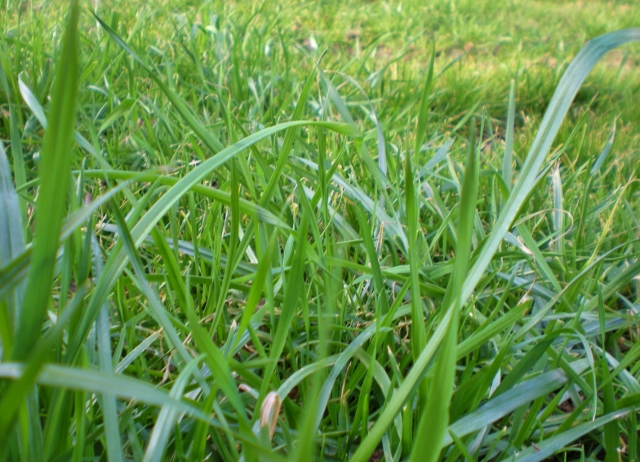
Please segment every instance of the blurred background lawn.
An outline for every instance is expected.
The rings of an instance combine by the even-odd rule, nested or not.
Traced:
[[[372,101],[390,141],[393,133],[405,131],[408,113],[416,108],[418,87],[423,82],[434,39],[436,50],[436,94],[433,111],[441,124],[452,126],[470,110],[487,112],[495,118],[505,118],[509,80],[517,80],[517,108],[516,127],[525,128],[517,133],[516,151],[527,145],[566,66],[589,39],[613,30],[640,25],[640,3],[615,1],[450,1],[337,1],[331,0],[290,2],[249,0],[221,2],[181,0],[138,1],[94,0],[99,13],[112,21],[133,47],[145,54],[150,51],[162,67],[162,55],[173,63],[165,72],[174,74],[172,80],[198,85],[197,67],[189,53],[194,41],[204,42],[207,34],[219,34],[215,49],[206,49],[198,59],[204,67],[226,66],[231,75],[232,95],[240,109],[253,103],[252,97],[271,87],[278,111],[271,115],[276,119],[286,119],[295,101],[289,94],[310,72],[321,53],[327,49],[321,68],[352,76]],[[640,46],[633,44],[609,53],[590,75],[577,97],[572,113],[574,117],[587,107],[591,107],[590,141],[599,149],[609,136],[613,120],[619,115],[616,146],[621,160],[628,159],[638,143],[639,131],[633,129],[640,121],[640,108],[635,103],[640,87]],[[49,57],[55,54],[51,38],[60,32],[62,15],[66,9],[66,2],[5,0],[7,7],[0,14],[5,38],[19,50],[12,54],[26,73],[25,80],[40,84],[40,97],[47,84],[40,80]],[[82,59],[87,63],[111,44],[103,41],[97,49],[95,43],[101,33],[88,14],[81,19],[84,36]],[[346,101],[361,100],[362,96],[351,84],[342,89]],[[100,78],[85,67],[84,82]],[[111,85],[127,84],[125,75],[116,75]],[[109,72],[121,73],[121,69],[108,68]]]

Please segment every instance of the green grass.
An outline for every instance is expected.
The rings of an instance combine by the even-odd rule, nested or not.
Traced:
[[[640,255],[639,122],[639,51],[638,6],[616,2],[355,1],[277,2],[242,1],[70,2],[3,0],[0,23],[0,461],[164,460],[537,461],[547,460],[638,461]]]

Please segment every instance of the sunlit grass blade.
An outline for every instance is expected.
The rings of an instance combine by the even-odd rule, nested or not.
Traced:
[[[515,80],[511,80],[508,101],[507,120],[505,130],[505,147],[503,161],[502,176],[507,189],[510,191],[512,187],[512,179],[513,175],[512,171],[513,165],[513,143],[515,127],[515,111],[516,89],[516,85]]]
[[[553,220],[556,235],[555,242],[555,246],[561,255],[564,251],[565,247],[564,236],[564,223],[563,190],[562,179],[560,171],[560,167],[559,165],[553,170],[552,177],[552,182],[554,203]]]
[[[414,155],[418,155],[422,148],[423,140],[425,139],[429,114],[429,102],[431,95],[436,51],[435,50],[435,40],[432,46],[431,56],[426,78],[425,86],[422,92],[418,122],[416,130],[416,137],[415,142]]]
[[[583,82],[591,70],[604,54],[613,49],[631,41],[640,41],[640,29],[627,29],[609,33],[591,40],[575,58],[565,72],[546,111],[543,119],[525,161],[517,181],[494,228],[488,238],[469,273],[460,297],[463,302],[469,297],[486,269],[499,245],[512,223],[534,184],[538,173],[552,144],[566,114],[574,98]]]

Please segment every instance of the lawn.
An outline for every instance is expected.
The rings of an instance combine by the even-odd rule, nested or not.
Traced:
[[[399,461],[639,461],[638,411],[640,407],[640,168],[640,28],[640,5],[612,1],[354,1],[3,0],[0,9],[0,460],[19,461]]]

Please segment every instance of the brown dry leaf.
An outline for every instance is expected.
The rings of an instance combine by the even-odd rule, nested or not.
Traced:
[[[268,426],[269,430],[269,440],[273,439],[275,432],[282,402],[279,396],[276,392],[270,392],[265,398],[261,406],[259,423],[262,428]]]

